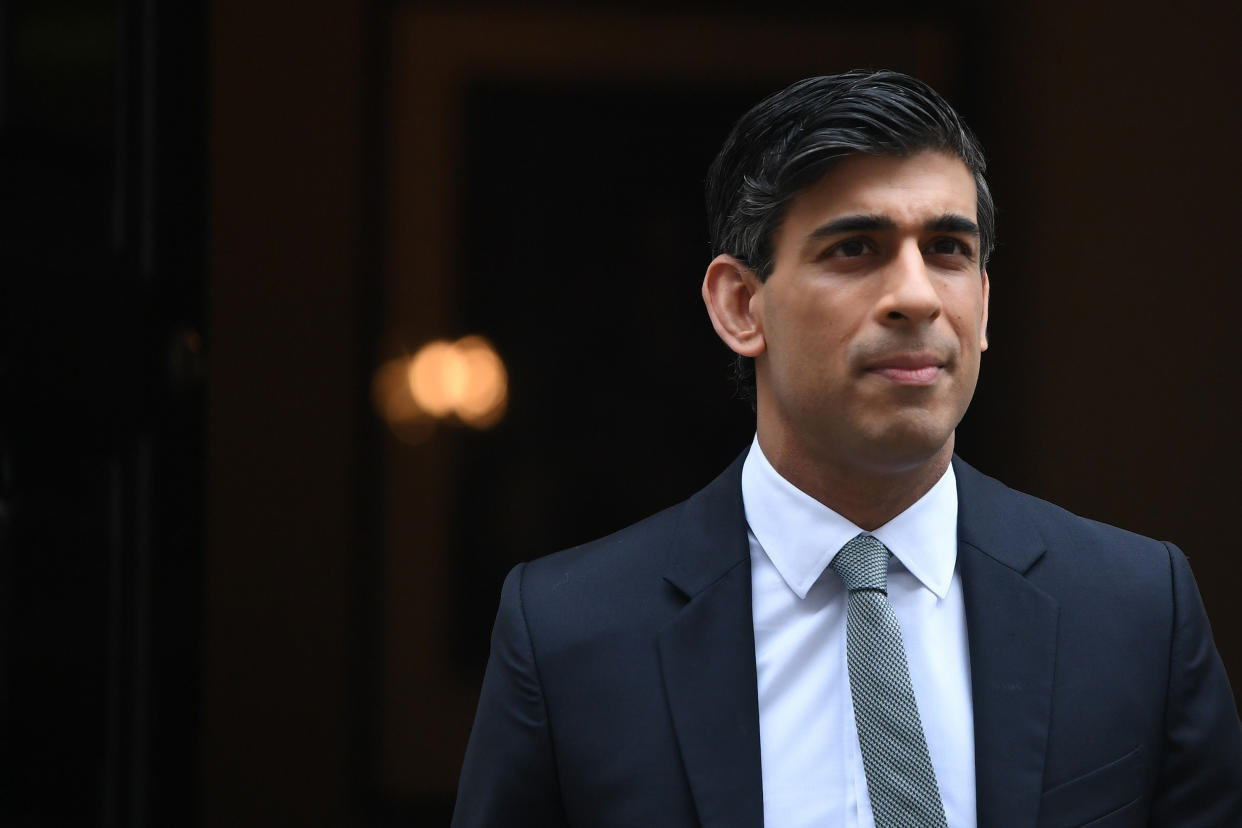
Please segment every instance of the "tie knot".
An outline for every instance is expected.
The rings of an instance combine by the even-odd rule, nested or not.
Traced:
[[[888,561],[891,553],[877,538],[865,533],[861,533],[844,545],[829,565],[841,578],[847,590],[851,592],[866,589],[876,590],[887,594],[887,577]]]

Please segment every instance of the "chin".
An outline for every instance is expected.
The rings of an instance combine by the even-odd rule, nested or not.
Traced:
[[[952,450],[953,428],[938,427],[925,423],[916,426],[906,423],[900,423],[871,436],[867,443],[870,464],[875,470],[895,473],[908,471],[923,465]]]

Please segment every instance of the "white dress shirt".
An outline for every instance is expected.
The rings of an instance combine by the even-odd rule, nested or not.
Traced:
[[[749,527],[765,828],[873,828],[874,824],[854,718],[846,657],[846,592],[838,575],[826,568],[839,549],[863,530],[789,483],[775,470],[763,454],[756,439],[742,469],[742,494]],[[900,624],[914,692],[950,828],[976,826],[974,744],[968,645],[961,578],[956,571],[957,533],[957,490],[952,466],[916,504],[871,533],[892,552],[888,578],[888,597]]]

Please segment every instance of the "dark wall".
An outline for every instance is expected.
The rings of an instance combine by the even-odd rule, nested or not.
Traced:
[[[365,87],[362,2],[315,2],[289,6],[221,0],[211,6],[210,236],[211,244],[207,512],[204,774],[205,822],[209,825],[348,825],[346,795],[351,755],[348,706],[351,562],[357,551],[355,488],[364,471],[358,465],[358,307],[363,255],[361,162]]]
[[[0,823],[7,825],[198,825],[202,616],[204,409],[201,365],[205,274],[204,4],[140,2],[128,0],[16,0],[0,7]]]
[[[1242,302],[1242,283],[1230,248],[1238,211],[1232,195],[1242,183],[1242,162],[1236,149],[1242,136],[1242,97],[1229,81],[1242,67],[1228,34],[1242,22],[1238,8],[1224,4],[1200,6],[1173,19],[1155,5],[1122,15],[1106,7],[1075,7],[1073,26],[1063,24],[1060,5],[1029,4],[1011,9],[992,31],[990,77],[990,147],[996,165],[1002,244],[993,270],[993,347],[984,370],[1007,373],[1006,427],[989,444],[1010,456],[1009,482],[1086,515],[1181,544],[1190,558],[1215,627],[1218,645],[1237,684],[1242,678],[1242,615],[1234,598],[1242,584],[1227,518],[1241,494],[1242,434],[1237,426],[1242,390],[1235,367],[1242,351],[1227,314]]]

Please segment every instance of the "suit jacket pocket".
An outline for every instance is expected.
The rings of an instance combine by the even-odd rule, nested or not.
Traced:
[[[1142,795],[1144,776],[1144,756],[1141,745],[1122,756],[1082,775],[1057,785],[1042,794],[1038,825],[1042,828],[1075,828],[1088,825],[1115,812],[1123,811],[1131,816],[1134,825],[1143,825],[1142,808],[1129,807]],[[1122,821],[1117,823],[1117,828],[1131,823]],[[1112,821],[1100,824],[1113,827]]]

